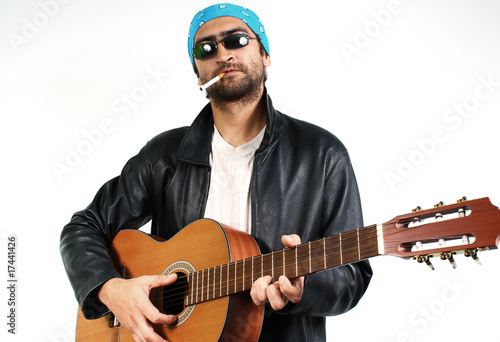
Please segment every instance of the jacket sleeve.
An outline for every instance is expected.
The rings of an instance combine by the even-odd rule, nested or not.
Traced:
[[[347,312],[355,306],[366,291],[372,275],[372,270],[368,260],[365,260],[305,276],[304,294],[301,301],[295,305],[290,305],[284,308],[283,313],[296,315],[319,316],[337,315]],[[328,173],[325,185],[323,213],[323,223],[324,231],[320,233],[321,237],[336,235],[349,230],[363,227],[363,220],[359,193],[355,177],[347,151],[345,151],[340,159],[335,163]]]
[[[66,271],[84,316],[89,319],[100,317],[109,311],[98,299],[97,293],[103,283],[112,278],[121,276],[115,268],[109,255],[107,247],[118,231],[127,228],[138,228],[149,221],[151,213],[150,197],[148,193],[150,178],[150,170],[147,160],[147,146],[139,154],[131,159],[125,166],[120,176],[113,179],[102,186],[89,206],[85,209],[74,214],[70,221],[62,230],[60,241],[60,251]]]

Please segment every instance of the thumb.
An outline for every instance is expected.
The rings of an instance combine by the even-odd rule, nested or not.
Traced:
[[[174,273],[169,275],[162,274],[158,275],[154,275],[148,276],[148,281],[151,287],[158,287],[165,286],[169,285],[173,283],[177,280],[177,274]]]

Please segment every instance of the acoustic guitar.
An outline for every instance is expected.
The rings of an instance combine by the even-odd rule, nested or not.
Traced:
[[[437,204],[434,208],[426,210],[416,209],[410,213],[396,217],[386,223],[369,226],[267,254],[261,255],[256,243],[249,235],[208,219],[203,219],[190,224],[168,241],[134,230],[123,230],[113,239],[110,251],[117,268],[123,270],[125,277],[130,278],[144,275],[177,273],[178,279],[173,285],[151,290],[150,299],[161,312],[177,315],[177,322],[171,326],[155,326],[156,332],[171,342],[186,341],[258,341],[264,314],[263,307],[254,305],[248,293],[254,281],[265,275],[269,275],[275,280],[281,275],[293,278],[381,255],[388,255],[405,258],[411,258],[433,267],[430,259],[437,258],[450,261],[455,267],[455,254],[461,254],[476,260],[478,251],[497,249],[500,237],[500,211],[486,198],[471,200],[464,198],[451,205]],[[115,341],[126,342],[133,341],[132,336],[114,318],[112,314],[95,320],[86,320],[79,309],[77,321],[76,341]]]

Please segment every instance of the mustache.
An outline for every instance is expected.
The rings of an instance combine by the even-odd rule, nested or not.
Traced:
[[[220,66],[217,70],[213,76],[214,77],[228,70],[236,70],[244,72],[248,71],[247,70],[245,66],[239,63],[224,63],[220,65]]]

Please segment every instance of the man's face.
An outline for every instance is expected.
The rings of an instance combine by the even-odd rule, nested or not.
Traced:
[[[266,67],[271,65],[270,57],[266,54],[262,55],[258,39],[250,39],[248,45],[237,49],[226,49],[222,43],[218,43],[216,55],[208,58],[199,60],[195,59],[195,64],[198,71],[198,84],[202,85],[221,73],[226,73],[221,80],[207,89],[208,96],[212,101],[231,102],[237,101],[247,98],[263,88]],[[202,25],[198,31],[194,39],[194,46],[207,41],[218,41],[232,34],[239,33],[245,33],[252,37],[256,37],[252,30],[244,23],[239,19],[232,17],[221,17],[209,21]]]

